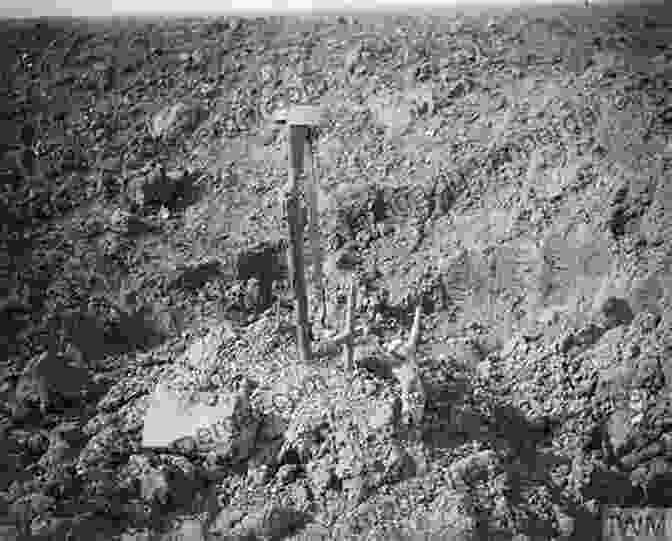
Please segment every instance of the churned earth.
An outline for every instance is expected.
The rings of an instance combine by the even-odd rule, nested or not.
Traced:
[[[391,13],[314,17],[71,20],[54,19],[2,21],[0,152],[1,274],[0,531],[10,539],[78,540],[425,539],[575,540],[600,538],[603,505],[665,507],[672,485],[671,253],[672,226],[672,21],[664,5],[551,7],[409,16]],[[315,325],[316,340],[342,330],[348,280],[359,278],[354,364],[347,368],[338,348],[325,348],[310,362],[298,361],[284,253],[286,230],[279,198],[287,178],[286,140],[272,119],[285,106],[307,103],[322,106],[326,119],[313,146],[329,303],[328,330]],[[197,438],[185,437],[163,448],[148,447],[146,437],[182,430],[183,412],[160,416],[170,392],[205,412],[218,408],[220,419]],[[416,354],[396,356],[390,347],[409,336],[417,304],[422,308]]]

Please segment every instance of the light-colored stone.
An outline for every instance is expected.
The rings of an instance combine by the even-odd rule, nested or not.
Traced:
[[[615,453],[619,453],[626,445],[632,437],[635,426],[632,421],[633,416],[631,411],[626,408],[620,408],[612,413],[607,423],[607,433],[610,444]]]
[[[249,457],[253,449],[259,423],[251,415],[247,393],[243,391],[220,397],[218,404],[213,406],[191,401],[181,397],[164,383],[157,386],[152,397],[145,417],[143,431],[143,446],[150,448],[170,448],[179,440],[190,437],[195,439],[197,450],[203,453],[215,451],[219,457],[237,460],[243,460]]]
[[[152,118],[150,128],[152,136],[157,139],[169,137],[173,135],[177,135],[177,131],[192,131],[204,118],[204,112],[201,106],[196,103],[188,103],[180,102],[165,107]]]
[[[192,368],[203,370],[216,370],[219,360],[218,352],[220,347],[229,340],[235,338],[235,333],[230,323],[225,322],[211,329],[206,335],[193,341],[185,351],[181,357],[180,362]]]
[[[417,427],[420,426],[424,416],[427,398],[425,387],[419,368],[416,362],[411,359],[409,359],[401,365],[393,368],[393,373],[399,382],[402,393],[402,417],[407,423]]]
[[[202,521],[191,519],[185,521],[171,531],[167,532],[159,537],[159,541],[205,541],[206,537],[204,527]]]
[[[383,429],[386,427],[394,428],[399,420],[400,418],[402,406],[401,401],[397,396],[395,398],[381,404],[376,404],[368,420],[369,427],[375,432]]]
[[[316,495],[322,495],[333,480],[334,474],[333,468],[329,460],[318,460],[309,463],[306,468],[306,474],[311,483],[311,486]]]

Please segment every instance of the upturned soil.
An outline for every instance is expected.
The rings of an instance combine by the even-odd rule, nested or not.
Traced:
[[[410,16],[391,13],[344,16],[183,19],[28,20],[2,21],[0,148],[1,445],[0,507],[10,539],[278,539],[598,539],[605,505],[665,507],[672,487],[672,333],[672,18],[663,4],[642,6],[550,7]],[[294,104],[319,104],[326,115],[313,146],[323,246],[331,261],[346,251],[361,285],[357,323],[370,331],[349,371],[335,354],[301,364],[292,332],[292,292],[288,289],[281,196],[287,177],[287,137],[273,122],[275,112]],[[252,382],[252,408],[264,428],[251,457],[235,463],[220,464],[196,453],[147,451],[140,438],[148,398],[158,381],[169,380],[187,390],[225,394],[242,378]],[[365,362],[368,340],[383,343],[408,333],[416,304],[423,306],[417,363],[426,394],[425,416],[411,429],[396,426],[400,383]],[[223,325],[227,327],[214,367],[182,362],[188,345]],[[345,271],[328,264],[329,327],[342,329]]]

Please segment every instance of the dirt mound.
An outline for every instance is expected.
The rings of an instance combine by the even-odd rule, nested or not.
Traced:
[[[26,20],[2,22],[0,134],[0,318],[3,324],[0,425],[4,476],[0,481],[0,510],[15,520],[6,531],[39,539],[90,538],[93,530],[112,539],[218,535],[233,539],[429,539],[577,539],[600,535],[600,505],[663,506],[672,481],[669,347],[672,295],[670,272],[671,24],[665,10],[653,5],[561,9],[551,7],[484,13],[342,17],[127,21]],[[346,300],[343,273],[360,277],[355,328],[356,368],[347,372],[335,346],[309,366],[297,363],[284,251],[286,228],[280,202],[287,175],[286,137],[273,125],[273,114],[287,104],[321,104],[327,121],[314,146],[321,228],[326,253],[329,328],[314,327],[314,338],[326,341],[341,329]],[[157,384],[167,383],[205,410],[221,396],[249,396],[243,453],[202,453],[189,435],[164,449],[143,449],[141,433]],[[422,412],[407,420],[407,390],[391,363],[419,303],[422,309],[421,340],[408,365],[423,396]],[[55,384],[63,361],[85,385],[86,394]],[[55,362],[31,379],[35,359]],[[226,419],[208,434],[226,434],[235,427]]]

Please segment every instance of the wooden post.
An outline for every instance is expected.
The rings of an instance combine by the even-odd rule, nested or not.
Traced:
[[[304,209],[301,204],[301,195],[300,179],[306,157],[306,149],[310,154],[309,141],[311,126],[318,126],[321,121],[321,113],[318,108],[307,106],[297,106],[287,111],[282,111],[275,118],[276,123],[288,124],[288,137],[289,179],[285,202],[289,233],[288,261],[291,281],[295,297],[295,313],[297,344],[301,360],[306,361],[311,359],[310,326],[305,275],[303,246],[304,236]]]
[[[309,328],[307,294],[306,289],[303,248],[304,230],[303,210],[300,203],[299,180],[304,154],[304,143],[307,136],[307,126],[290,125],[288,134],[289,148],[289,191],[286,202],[289,231],[289,255],[290,277],[295,297],[295,313],[297,344],[301,360],[306,362],[311,356],[311,350]]]
[[[319,184],[314,165],[313,142],[313,137],[309,137],[306,141],[306,150],[305,154],[308,183],[308,195],[310,212],[309,217],[309,234],[310,238],[313,269],[314,289],[318,304],[320,308],[319,319],[321,325],[326,327],[326,298],[323,277],[323,255],[320,235],[318,202]]]
[[[356,277],[354,275],[349,286],[346,311],[344,335],[348,336],[348,338],[345,342],[344,347],[344,360],[346,371],[351,374],[354,362],[354,315],[356,303],[357,281]]]

